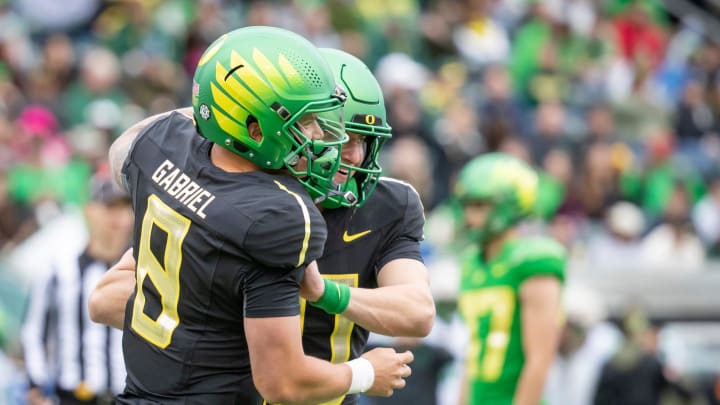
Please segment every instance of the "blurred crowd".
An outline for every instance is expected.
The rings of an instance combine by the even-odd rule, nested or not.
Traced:
[[[670,14],[659,0],[312,0],[241,1],[217,0],[0,0],[0,255],[5,256],[66,212],[88,202],[88,180],[93,174],[107,172],[107,149],[112,140],[131,124],[147,116],[190,104],[190,78],[203,49],[220,34],[243,25],[278,25],[304,35],[318,46],[341,48],[362,58],[374,71],[384,91],[393,135],[382,158],[385,174],[411,182],[421,195],[428,217],[426,252],[429,261],[452,249],[450,220],[456,217],[450,196],[456,171],[473,156],[493,150],[513,154],[531,163],[542,173],[536,225],[566,245],[573,259],[600,268],[665,268],[680,272],[703,271],[708,261],[720,255],[720,42],[695,16]],[[0,325],[16,305],[9,301],[18,294],[0,294]],[[700,8],[712,18],[720,16],[717,6],[703,3]]]
[[[410,181],[418,189],[429,213],[447,199],[457,169],[476,154],[499,150],[523,157],[542,171],[543,192],[537,210],[553,235],[563,241],[578,257],[604,262],[633,260],[699,269],[707,258],[720,253],[720,80],[720,48],[692,18],[679,19],[664,11],[659,0],[558,0],[372,1],[316,1],[224,2],[219,0],[113,1],[75,0],[61,3],[38,0],[0,1],[0,171],[3,181],[0,248],[11,247],[68,204],[83,204],[87,177],[103,167],[107,146],[126,126],[142,117],[189,104],[189,78],[199,55],[215,36],[240,25],[279,25],[303,34],[319,46],[341,47],[361,57],[374,69],[384,89],[394,135],[384,157],[387,174]],[[608,248],[619,253],[606,256]]]

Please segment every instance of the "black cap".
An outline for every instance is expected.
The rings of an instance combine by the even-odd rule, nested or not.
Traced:
[[[96,175],[91,178],[90,183],[90,202],[93,202],[105,204],[112,204],[118,202],[130,202],[130,196],[125,190],[121,189],[115,181],[109,177]]]

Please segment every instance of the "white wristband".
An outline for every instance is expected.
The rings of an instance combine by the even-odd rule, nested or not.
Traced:
[[[352,369],[352,382],[347,394],[352,394],[364,392],[371,388],[374,382],[374,370],[372,364],[365,358],[360,357],[345,363]]]

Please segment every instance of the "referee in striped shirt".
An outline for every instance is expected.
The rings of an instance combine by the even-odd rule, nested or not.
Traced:
[[[64,257],[54,258],[48,271],[37,279],[33,288],[22,331],[22,339],[26,367],[31,386],[27,396],[27,404],[47,404],[51,394],[55,395],[60,404],[102,404],[112,402],[113,395],[123,391],[126,376],[122,354],[122,332],[91,321],[88,312],[88,298],[100,278],[128,247],[131,240],[133,224],[133,215],[129,197],[110,179],[96,176],[90,182],[90,200],[84,208],[89,242],[82,253],[67,252]]]

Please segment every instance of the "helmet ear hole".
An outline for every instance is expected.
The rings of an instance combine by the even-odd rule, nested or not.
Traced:
[[[259,143],[262,141],[263,135],[262,131],[260,127],[257,119],[253,116],[248,116],[246,123],[246,127],[248,131],[249,136],[255,141]]]

